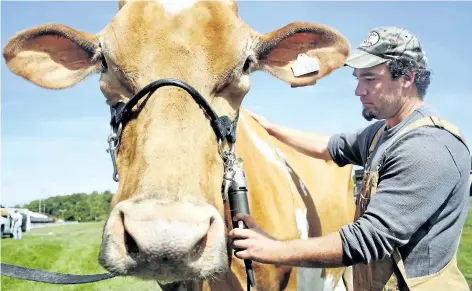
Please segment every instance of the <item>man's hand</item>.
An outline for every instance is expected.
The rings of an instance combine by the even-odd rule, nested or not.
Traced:
[[[331,137],[315,133],[300,131],[269,122],[266,118],[249,111],[246,109],[247,113],[266,130],[268,134],[287,145],[304,154],[315,158],[327,161],[332,160],[332,158],[328,150],[328,144]]]
[[[253,217],[249,215],[238,215],[234,217],[234,221],[243,220],[245,224],[250,228],[248,229],[234,229],[229,232],[229,237],[232,241],[232,248],[240,250],[235,253],[235,256],[241,259],[248,259],[263,263],[277,264],[279,261],[283,252],[283,242],[276,240],[265,232],[255,221]]]
[[[248,259],[263,263],[279,265],[321,268],[324,267],[340,267],[344,265],[342,260],[343,256],[342,241],[339,232],[334,232],[325,236],[306,239],[296,239],[285,241],[279,241],[267,234],[256,222],[250,215],[238,215],[234,217],[234,221],[243,220],[249,229],[242,229],[236,228],[230,231],[228,235],[231,241],[231,245],[236,251],[235,256],[241,259]]]
[[[270,133],[270,131],[272,127],[272,125],[266,118],[252,112],[246,109],[246,112],[267,131]]]
[[[237,214],[233,219],[235,222],[241,220],[244,222],[244,223],[248,228],[273,240],[275,240],[276,239],[271,236],[260,227],[252,216],[245,214]]]

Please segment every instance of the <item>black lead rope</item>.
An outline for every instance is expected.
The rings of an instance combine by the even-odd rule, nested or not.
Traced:
[[[82,284],[95,282],[104,280],[112,278],[117,275],[110,273],[106,273],[90,275],[83,275],[65,274],[35,269],[28,268],[12,265],[5,263],[1,263],[1,275],[13,278],[25,280],[54,284]]]

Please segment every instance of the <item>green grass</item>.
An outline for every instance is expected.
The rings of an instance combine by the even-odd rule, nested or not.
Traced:
[[[103,223],[86,223],[35,229],[23,234],[23,239],[18,241],[7,238],[1,240],[1,261],[7,263],[33,268],[72,274],[92,274],[106,272],[98,263],[98,255],[101,239]],[[53,291],[88,290],[92,291],[97,290],[161,290],[155,282],[125,277],[115,278],[95,283],[79,285],[56,285],[20,280],[1,276],[1,290],[30,291],[38,291],[42,290]],[[463,232],[458,254],[458,265],[470,285],[472,285],[472,201],[471,199],[468,217]]]
[[[23,240],[15,240],[5,237],[1,242],[1,261],[7,263],[38,269],[71,274],[93,274],[107,272],[98,264],[98,254],[101,241],[102,223],[84,223],[35,229],[23,234]],[[110,290],[160,290],[156,282],[150,281],[145,281],[128,277],[120,277],[94,283],[74,285],[58,285],[27,281],[1,276],[1,290],[30,291],[45,291]]]
[[[472,197],[469,203],[469,212],[462,234],[461,241],[459,246],[458,257],[458,265],[460,269],[464,275],[469,285],[472,286]]]

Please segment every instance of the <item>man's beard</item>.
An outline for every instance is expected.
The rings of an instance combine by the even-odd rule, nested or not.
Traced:
[[[362,115],[367,121],[371,121],[372,119],[377,118],[377,115],[375,111],[374,113],[374,111],[364,107],[362,111]]]

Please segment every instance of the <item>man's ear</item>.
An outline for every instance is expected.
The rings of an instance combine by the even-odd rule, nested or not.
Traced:
[[[315,84],[317,80],[325,76],[334,70],[343,66],[349,54],[350,48],[349,44],[345,37],[333,29],[325,26],[308,23],[294,22],[284,27],[269,33],[262,36],[257,48],[258,68],[268,72],[280,79],[291,84],[292,87],[306,86]]]
[[[414,72],[406,72],[404,73],[406,74],[402,75],[403,81],[403,87],[406,88],[410,87],[414,84],[416,76],[416,73]]]
[[[3,54],[7,67],[14,73],[26,79],[39,86],[51,89],[62,89],[76,84],[90,74],[101,69],[101,50],[98,38],[92,34],[75,30],[64,25],[56,24],[37,26],[20,32],[8,41],[4,49]]]

